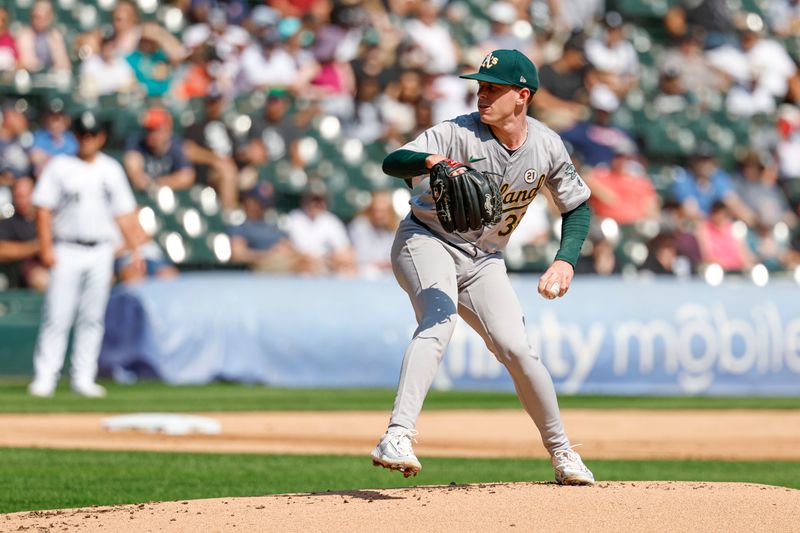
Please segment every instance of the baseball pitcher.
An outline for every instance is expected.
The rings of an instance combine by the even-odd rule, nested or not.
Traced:
[[[478,73],[461,77],[478,81],[478,111],[434,126],[384,159],[384,172],[408,181],[420,192],[411,199],[411,211],[398,228],[392,251],[392,264],[396,279],[409,296],[419,325],[404,355],[399,384],[389,427],[371,454],[374,465],[400,471],[407,477],[418,473],[422,466],[412,450],[416,421],[455,326],[457,313],[482,337],[490,351],[508,369],[523,406],[536,425],[551,456],[557,483],[591,485],[595,478],[572,447],[564,430],[551,377],[528,342],[522,310],[508,277],[501,252],[538,192],[546,186],[563,215],[561,245],[553,263],[541,277],[538,290],[546,298],[564,297],[570,286],[573,270],[589,228],[588,189],[576,171],[558,134],[525,114],[539,83],[535,65],[518,50],[496,50],[484,58]]]

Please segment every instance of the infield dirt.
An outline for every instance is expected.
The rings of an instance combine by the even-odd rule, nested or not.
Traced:
[[[367,455],[385,428],[388,415],[374,412],[248,412],[244,413],[205,413],[222,424],[222,433],[218,435],[173,436],[131,432],[109,433],[101,429],[102,414],[24,414],[0,415],[0,447],[32,447],[127,450],[243,453],[346,454]],[[563,412],[566,427],[573,443],[582,443],[581,454],[588,459],[693,459],[746,460],[800,460],[800,411],[736,410],[639,411],[635,410],[567,410]],[[419,456],[482,457],[547,457],[535,427],[522,410],[501,410],[479,411],[424,411],[419,421],[419,444],[414,446]]]

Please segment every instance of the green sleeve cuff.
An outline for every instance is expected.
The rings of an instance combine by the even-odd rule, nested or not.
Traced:
[[[393,152],[384,159],[382,168],[384,173],[388,175],[404,179],[412,178],[429,172],[425,165],[426,158],[432,154],[416,152],[404,149],[400,149]]]
[[[590,210],[587,203],[585,202],[575,209],[566,213],[562,214],[562,224],[560,248],[555,257],[556,260],[562,260],[571,264],[575,268],[584,242],[588,234],[590,219]]]

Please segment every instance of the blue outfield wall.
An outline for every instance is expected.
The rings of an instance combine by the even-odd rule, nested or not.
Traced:
[[[153,281],[115,289],[109,307],[101,368],[121,380],[154,375],[174,384],[204,383],[217,379],[292,387],[395,387],[403,354],[416,326],[409,301],[393,279],[361,280],[296,278],[237,273],[197,273],[170,281]],[[566,298],[547,302],[536,293],[537,276],[516,276],[511,278],[524,309],[528,334],[535,353],[540,353],[561,393],[635,394],[800,395],[800,290],[794,282],[777,280],[762,289],[745,281],[729,282],[715,288],[699,281],[610,279],[578,277]],[[511,379],[474,332],[460,320],[433,386],[445,389],[514,391]]]

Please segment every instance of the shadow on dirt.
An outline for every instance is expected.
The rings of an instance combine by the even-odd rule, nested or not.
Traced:
[[[311,493],[310,496],[341,496],[370,501],[377,500],[402,500],[407,498],[400,496],[395,496],[372,490],[348,490],[346,491],[334,491],[318,493]]]

